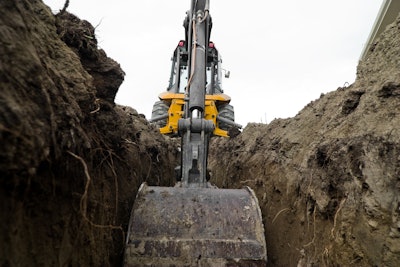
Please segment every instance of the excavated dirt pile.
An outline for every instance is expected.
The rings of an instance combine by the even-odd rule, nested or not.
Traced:
[[[268,124],[249,124],[240,135],[231,139],[215,139],[211,146],[211,167],[214,179],[220,187],[239,187],[248,185],[255,189],[262,209],[265,226],[269,261],[269,266],[400,266],[400,41],[400,19],[397,19],[380,37],[365,60],[358,65],[356,83],[324,95],[309,104],[293,118],[275,120]]]
[[[116,266],[121,265],[125,234],[135,194],[141,182],[146,181],[150,184],[171,185],[173,178],[173,168],[176,164],[177,151],[175,145],[166,139],[132,108],[114,105],[114,97],[124,77],[124,73],[118,64],[98,48],[93,26],[66,12],[54,16],[48,7],[40,1],[23,0],[19,1],[1,0],[0,5],[0,212],[0,266]]]

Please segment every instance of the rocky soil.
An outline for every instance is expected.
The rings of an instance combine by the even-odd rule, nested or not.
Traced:
[[[121,266],[126,229],[133,201],[138,187],[144,180],[153,185],[170,185],[174,184],[173,171],[179,157],[176,142],[163,136],[132,108],[114,104],[115,95],[124,77],[121,67],[98,47],[93,26],[67,12],[55,15],[39,0],[1,0],[0,5],[0,194],[0,266]],[[400,18],[382,34],[370,52],[369,57],[358,65],[356,83],[324,95],[309,104],[293,118],[275,120],[269,124],[250,124],[238,135],[230,139],[216,138],[211,143],[210,167],[212,171],[212,182],[221,187],[237,188],[249,184],[257,193],[263,213],[268,250],[269,266],[400,266],[400,75]]]

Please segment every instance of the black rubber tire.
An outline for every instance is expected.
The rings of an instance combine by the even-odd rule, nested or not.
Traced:
[[[234,122],[235,120],[234,112],[234,108],[231,104],[227,104],[219,108],[219,116],[225,119],[227,119]],[[227,131],[232,127],[232,126],[221,121],[218,125],[220,129]]]
[[[152,112],[151,119],[152,120],[157,117],[168,114],[169,106],[163,101],[157,101],[153,106]],[[167,119],[163,119],[155,122],[153,123],[155,124],[160,128],[164,127],[167,123]]]

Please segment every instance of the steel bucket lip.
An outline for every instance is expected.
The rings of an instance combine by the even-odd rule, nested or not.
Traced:
[[[237,194],[248,201],[252,201],[252,215],[258,228],[253,230],[259,233],[256,238],[251,239],[243,241],[261,244],[262,248],[262,252],[259,257],[252,259],[256,261],[267,262],[267,251],[265,243],[265,239],[264,226],[262,220],[261,212],[257,198],[254,192],[250,187],[246,186],[240,189],[221,189],[214,186],[203,188],[185,188],[177,186],[173,187],[153,186],[149,186],[144,181],[139,188],[131,214],[127,238],[126,241],[127,248],[125,254],[129,253],[127,250],[130,244],[129,242],[134,239],[135,233],[130,232],[132,231],[131,226],[135,218],[135,211],[141,203],[137,202],[143,201],[147,194],[155,193],[150,197],[160,197],[162,193],[167,195],[171,193],[173,200],[179,199],[180,195],[194,195],[199,194],[203,196],[213,196],[223,197],[225,193],[231,197],[236,197]],[[195,239],[195,241],[189,239],[185,240],[179,237],[179,241],[175,241],[175,245],[179,247],[180,246],[179,242],[192,241],[192,244],[196,244],[196,242],[209,242],[205,239],[201,238]],[[253,260],[248,258],[240,258],[234,257],[227,258],[219,257],[219,259],[232,260]],[[215,239],[211,239],[210,242],[215,244],[223,240]],[[150,238],[150,243],[157,240],[157,238],[153,239]],[[156,202],[161,205],[158,200],[153,199],[153,202]],[[139,237],[139,240],[143,241],[143,238]],[[162,243],[158,241],[158,246]],[[174,242],[173,237],[170,241]],[[166,260],[171,258],[162,258]],[[213,258],[205,258],[209,260]],[[166,206],[168,208],[167,203]]]

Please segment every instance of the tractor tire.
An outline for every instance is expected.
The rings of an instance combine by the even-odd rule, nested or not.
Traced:
[[[152,120],[157,117],[168,114],[169,106],[163,101],[157,101],[153,106],[152,112],[151,119]],[[167,123],[167,119],[164,119],[160,120],[153,122],[155,124],[160,128],[164,127]]]
[[[219,116],[225,119],[227,119],[233,122],[235,121],[234,111],[234,107],[232,105],[228,104],[227,104],[219,108]],[[232,126],[221,121],[218,125],[220,129],[227,131],[232,127]]]

